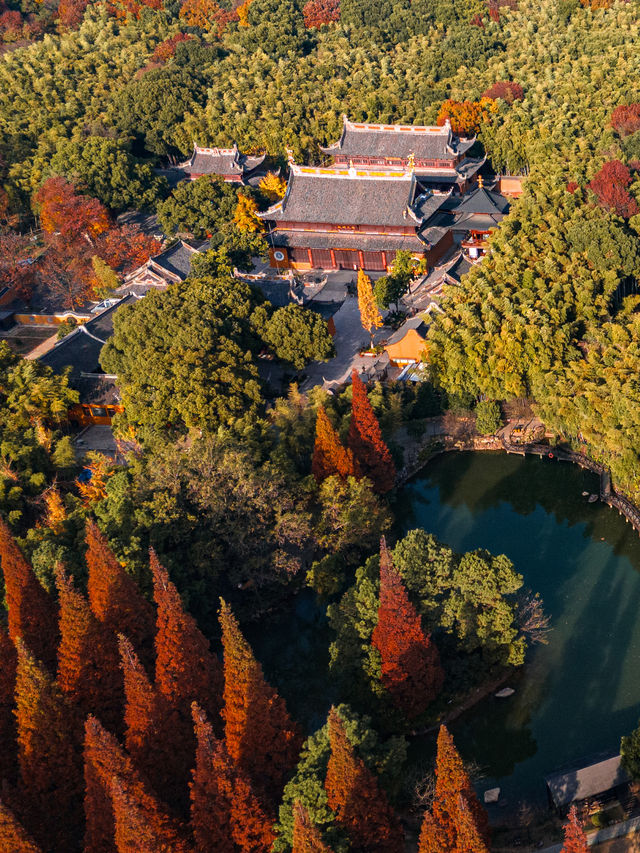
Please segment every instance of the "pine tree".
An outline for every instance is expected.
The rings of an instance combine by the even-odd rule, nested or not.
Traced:
[[[418,853],[442,853],[447,849],[447,840],[446,835],[434,818],[431,812],[427,810],[424,815],[419,842]]]
[[[4,521],[0,518],[0,562],[4,575],[5,591],[8,613],[8,624],[9,636],[15,642],[19,637],[38,659],[42,661],[53,670],[55,666],[55,652],[57,645],[57,615],[54,601],[41,585],[28,562],[24,558]]]
[[[39,844],[47,849],[62,850],[73,849],[78,833],[78,815],[81,805],[81,767],[78,737],[78,720],[44,665],[38,662],[24,644],[17,640],[16,711],[20,799],[25,805],[24,814],[26,826]]]
[[[195,853],[186,836],[186,830],[179,826],[162,808],[147,791],[142,797],[136,787],[127,777],[115,777],[111,782],[111,794],[115,824],[115,840],[118,853]]]
[[[297,762],[302,742],[299,726],[289,716],[284,701],[266,681],[261,667],[240,630],[237,621],[226,603],[221,601],[220,620],[224,653],[224,704],[223,715],[227,748],[232,758],[247,775],[264,802],[273,806],[278,802],[285,783]]]
[[[470,816],[474,823],[479,837],[488,845],[489,841],[488,819],[485,811],[478,801],[470,780],[451,736],[446,727],[442,725],[439,730],[436,763],[436,788],[433,806],[433,816],[443,833],[451,850],[457,850],[458,838],[468,824],[468,818],[460,814],[461,795],[463,797]]]
[[[74,586],[72,580],[59,564],[56,568],[56,582],[59,595],[60,613],[60,641],[58,651],[58,684],[84,720],[89,713],[95,713],[107,727],[121,731],[124,700],[122,675],[119,668],[119,660],[115,635],[94,617],[86,599]]]
[[[380,566],[380,601],[378,611],[378,621],[372,635],[372,642],[381,654],[381,681],[403,713],[410,719],[422,713],[439,693],[444,680],[444,673],[440,665],[438,651],[422,629],[420,617],[410,600],[401,578],[393,565],[392,559],[383,536],[381,543]]]
[[[89,519],[86,526],[88,582],[87,586],[90,605],[94,615],[117,635],[121,633],[128,637],[146,665],[151,665],[153,653],[153,639],[155,632],[155,615],[152,607],[141,594],[136,582],[124,570],[95,522]]]
[[[318,828],[311,822],[308,812],[300,802],[296,801],[293,808],[294,818],[293,836],[292,853],[332,853],[331,849],[324,842]]]
[[[3,853],[42,853],[41,848],[34,842],[9,808],[0,801],[0,850]]]
[[[568,821],[564,826],[565,837],[564,844],[561,853],[587,853],[588,849],[587,841],[582,824],[579,818],[576,806],[574,805],[569,809]]]
[[[384,324],[375,300],[371,279],[366,275],[362,269],[358,269],[357,283],[358,305],[360,313],[362,326],[370,335],[371,339],[371,347],[373,347],[373,339],[375,330]]]
[[[351,850],[355,853],[400,853],[404,847],[403,833],[383,791],[379,787],[377,778],[357,755],[348,739],[344,725],[336,710],[332,708],[329,715],[329,733],[331,750],[325,783],[329,806],[336,814],[336,821],[343,826],[351,841]]]
[[[125,746],[135,765],[149,780],[153,788],[167,803],[184,806],[186,797],[186,790],[180,791],[178,781],[185,776],[185,759],[180,753],[184,745],[176,740],[175,718],[164,698],[153,685],[128,639],[120,635],[119,644],[124,679],[125,699]]]
[[[312,464],[312,473],[318,483],[330,476],[335,475],[345,478],[356,475],[354,460],[352,451],[342,445],[338,434],[332,425],[323,406],[319,406],[316,422],[316,433]]]
[[[3,780],[14,780],[17,768],[16,737],[15,718],[14,711],[16,679],[16,668],[17,660],[15,647],[8,634],[4,628],[0,628],[0,770],[0,786]]]
[[[230,757],[223,742],[215,738],[211,724],[207,721],[204,713],[194,702],[193,713],[197,740],[196,765],[191,786],[191,820],[198,853],[268,853],[275,839],[273,820],[262,808],[248,780]]]
[[[352,412],[348,438],[348,444],[353,453],[357,464],[362,474],[370,479],[376,492],[384,493],[392,489],[395,483],[396,470],[389,450],[383,439],[378,421],[368,398],[366,388],[354,369],[352,376]]]

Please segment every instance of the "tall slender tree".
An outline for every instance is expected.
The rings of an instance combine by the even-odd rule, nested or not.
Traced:
[[[366,388],[354,369],[352,376],[352,412],[348,437],[348,444],[353,453],[361,474],[370,479],[376,492],[385,493],[394,487],[396,473],[395,466],[388,448],[383,439],[378,421],[368,398]]]
[[[315,442],[312,463],[312,473],[318,483],[330,476],[335,475],[345,478],[356,474],[354,459],[352,451],[342,445],[338,434],[332,425],[323,406],[320,406],[317,413]]]
[[[567,822],[564,828],[565,838],[563,847],[560,853],[587,853],[588,849],[587,839],[575,805],[570,808]]]
[[[59,595],[60,613],[60,641],[58,651],[58,684],[84,720],[89,713],[97,715],[105,725],[116,731],[121,731],[124,701],[123,680],[119,667],[116,639],[111,630],[98,621],[91,611],[87,600],[75,587],[72,580],[59,564],[56,568],[56,583]]]
[[[6,523],[0,517],[0,562],[4,575],[5,591],[8,613],[8,624],[9,636],[15,642],[19,637],[38,659],[42,661],[53,670],[55,666],[55,652],[57,645],[57,614],[54,601],[39,582],[33,570],[20,551]]]
[[[13,711],[15,702],[16,672],[17,659],[15,647],[4,627],[0,629],[0,781],[12,782],[15,778],[17,767],[16,737],[15,716]]]
[[[194,703],[193,712],[197,741],[196,763],[191,788],[191,820],[198,853],[268,853],[275,839],[273,820],[261,806],[248,780],[229,755],[223,742],[215,737],[212,727],[202,710]]]
[[[410,600],[401,578],[393,564],[384,536],[381,541],[380,558],[380,601],[378,611],[378,621],[372,635],[372,642],[381,654],[381,677],[383,686],[388,690],[394,701],[407,717],[411,719],[423,713],[440,691],[444,680],[444,673],[441,666],[437,649],[422,629],[420,617]]]
[[[351,841],[351,850],[355,853],[400,853],[404,845],[403,833],[384,792],[380,789],[377,778],[356,754],[349,740],[343,723],[336,710],[332,708],[329,715],[329,733],[331,750],[325,783],[329,806],[336,814],[336,821],[343,826]]]
[[[265,680],[261,667],[241,632],[237,621],[226,603],[221,600],[220,619],[224,652],[224,705],[223,714],[227,749],[242,771],[246,773],[263,801],[273,807],[278,802],[285,783],[297,762],[302,742],[301,729],[290,717],[283,699]]]
[[[115,823],[115,840],[118,853],[196,853],[188,840],[186,828],[182,827],[165,812],[159,803],[147,791],[141,796],[138,787],[126,777],[114,777],[111,782],[111,794]]]
[[[465,796],[460,794],[458,806],[458,817],[456,853],[490,853],[489,848],[485,842],[469,804]]]
[[[17,640],[16,711],[20,801],[25,805],[21,812],[26,826],[38,843],[46,849],[61,850],[74,850],[79,831],[78,813],[81,809],[81,762],[78,732],[78,720],[45,666],[36,660],[24,644]]]
[[[362,269],[358,269],[357,283],[358,305],[360,313],[362,326],[370,335],[370,340],[372,348],[375,330],[383,325],[383,321],[374,296],[372,283],[370,278],[366,275]]]
[[[489,831],[487,814],[479,802],[452,738],[446,727],[441,725],[438,736],[436,764],[436,790],[432,809],[433,817],[443,833],[449,848],[457,851],[458,837],[469,833],[468,826],[469,817],[473,820],[479,836],[488,847],[489,841]],[[470,816],[461,815],[461,801],[465,804]]]
[[[145,664],[150,666],[152,659],[155,616],[151,605],[142,595],[138,586],[132,577],[128,575],[116,557],[94,520],[88,519],[86,526],[86,532],[88,580],[87,586],[90,605],[95,616],[112,630],[114,634],[123,634],[128,637]]]
[[[435,819],[429,809],[427,809],[424,816],[419,840],[418,853],[443,853],[443,851],[448,850],[446,834]]]
[[[42,849],[34,842],[11,810],[0,801],[0,850],[3,853],[42,853]]]
[[[319,829],[311,821],[308,813],[304,806],[298,801],[295,801],[293,810],[294,818],[293,834],[292,853],[332,853],[331,849],[323,840]]]

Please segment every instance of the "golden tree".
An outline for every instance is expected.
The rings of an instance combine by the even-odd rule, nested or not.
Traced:
[[[238,202],[234,214],[233,221],[240,231],[251,232],[260,232],[264,231],[264,225],[257,215],[258,208],[256,202],[249,196],[242,194],[238,194]]]
[[[375,301],[371,279],[366,275],[362,269],[358,269],[357,286],[358,304],[363,328],[368,331],[371,337],[371,345],[373,348],[373,338],[375,330],[383,325],[383,320]]]
[[[272,201],[276,201],[285,195],[287,184],[286,180],[273,172],[269,172],[265,177],[261,179],[259,186],[260,190]]]

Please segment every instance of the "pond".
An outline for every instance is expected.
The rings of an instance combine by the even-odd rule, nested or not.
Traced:
[[[509,699],[486,698],[453,724],[452,730],[463,757],[474,758],[485,774],[479,790],[499,786],[508,804],[545,799],[544,776],[619,747],[620,736],[636,726],[640,712],[640,538],[618,513],[598,502],[589,504],[582,491],[597,492],[598,482],[594,475],[568,463],[492,453],[450,453],[437,458],[406,487],[397,507],[405,530],[422,527],[459,552],[479,548],[506,554],[524,577],[525,585],[541,594],[552,624],[547,645],[534,646],[522,671],[506,683],[517,691]],[[413,741],[414,762],[432,750],[432,742]]]

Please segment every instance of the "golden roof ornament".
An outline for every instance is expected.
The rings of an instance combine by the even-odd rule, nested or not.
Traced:
[[[415,155],[413,151],[409,153],[408,162],[408,167],[410,172],[413,173],[415,169]]]
[[[480,175],[478,177],[478,187],[482,189],[484,186],[484,182],[483,177],[484,176]]]

